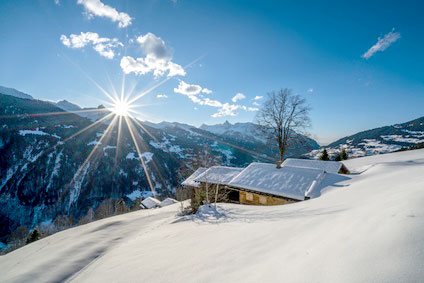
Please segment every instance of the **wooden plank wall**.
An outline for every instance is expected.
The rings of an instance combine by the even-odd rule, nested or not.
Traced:
[[[260,205],[281,205],[296,202],[295,200],[291,200],[287,199],[274,197],[265,195],[259,195],[259,194],[240,191],[240,202],[241,204]]]

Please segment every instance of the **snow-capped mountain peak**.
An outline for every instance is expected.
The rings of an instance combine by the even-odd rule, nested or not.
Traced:
[[[235,133],[239,133],[245,135],[251,135],[260,130],[258,125],[255,124],[250,122],[240,123],[231,124],[230,122],[226,121],[224,123],[220,124],[210,125],[202,124],[199,128],[210,132],[215,134],[220,135]]]
[[[66,100],[62,100],[55,103],[58,107],[66,111],[70,111],[70,112],[74,111],[78,111],[82,109],[81,107]]]
[[[17,90],[13,88],[3,87],[5,86],[0,86],[0,94],[3,94],[12,96],[24,99],[34,99],[32,96]]]

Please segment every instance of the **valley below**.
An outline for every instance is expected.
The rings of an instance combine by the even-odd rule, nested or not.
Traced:
[[[233,282],[237,281],[250,282],[266,281],[315,282],[419,282],[424,275],[422,265],[424,258],[421,247],[424,233],[424,197],[422,173],[424,169],[424,149],[352,159],[344,162],[352,172],[348,179],[328,188],[319,198],[282,206],[247,206],[232,204],[220,204],[216,207],[203,206],[196,215],[180,216],[180,204],[157,209],[136,211],[87,224],[60,232],[0,257],[0,282],[55,282],[59,281],[82,282],[100,282],[105,281],[122,282],[146,280],[150,282]]]

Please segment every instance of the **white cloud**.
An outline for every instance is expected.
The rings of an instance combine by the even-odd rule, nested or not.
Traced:
[[[178,88],[174,88],[174,92],[182,94],[189,96],[193,95],[197,95],[200,93],[210,94],[213,92],[212,91],[206,88],[202,88],[201,86],[192,84],[188,84],[183,81],[180,81]],[[204,96],[200,95],[198,95],[202,97]]]
[[[383,51],[388,48],[391,44],[395,42],[401,38],[401,36],[399,32],[395,32],[393,28],[392,31],[385,35],[384,36],[383,38],[379,37],[377,43],[374,45],[366,52],[362,55],[362,58],[367,59],[368,59],[373,56],[376,52],[381,51]]]
[[[251,103],[256,106],[257,106],[261,105],[259,103],[255,101],[256,102]]]
[[[208,98],[205,98],[202,105],[207,105],[213,107],[224,107],[222,106],[225,105],[220,102],[216,100],[212,100]]]
[[[241,105],[225,103],[223,104],[221,104],[220,108],[217,113],[215,113],[211,116],[215,118],[216,118],[228,116],[236,116],[237,114],[236,110],[242,109],[243,110],[252,112],[260,110],[257,108],[252,107],[248,107]]]
[[[178,75],[185,76],[186,72],[184,71],[183,67],[171,61],[172,59],[172,54],[162,39],[151,33],[147,33],[146,35],[137,37],[137,40],[145,56],[144,58],[134,58],[130,56],[124,56],[121,60],[120,65],[124,73],[128,74],[133,72],[137,75],[143,75],[153,71],[154,77],[162,76],[167,72],[169,78]]]
[[[110,6],[106,5],[99,0],[77,0],[77,3],[83,5],[89,17],[99,16],[100,17],[104,17],[108,18],[114,22],[118,22],[118,27],[123,28],[129,26],[131,23],[132,18],[128,14],[121,12],[119,12],[114,8]]]
[[[237,112],[236,111],[240,109],[245,111],[254,112],[259,110],[258,108],[252,107],[247,107],[243,105],[234,104],[224,103],[223,104],[219,102],[220,106],[214,106],[219,108],[218,112],[213,114],[212,117],[216,118],[228,116],[236,116],[237,114]]]
[[[230,116],[236,116],[236,110],[240,108],[240,107],[241,106],[232,104],[226,103],[222,105],[222,106],[218,111],[218,112],[213,114],[212,117],[215,118]]]
[[[68,37],[64,35],[61,35],[60,39],[63,44],[67,47],[77,49],[86,47],[88,45],[92,45],[93,49],[101,55],[109,59],[113,59],[115,55],[115,51],[114,50],[118,47],[124,45],[115,38],[112,39],[108,38],[101,38],[97,33],[89,32],[82,32],[78,35],[72,34]]]
[[[179,65],[167,60],[161,59],[157,59],[155,56],[148,55],[144,58],[134,58],[130,56],[124,56],[121,60],[120,65],[124,73],[128,74],[133,72],[137,75],[143,75],[152,71],[155,77],[162,76],[168,71],[168,77],[172,77],[178,75],[183,76],[186,74],[183,68]]]
[[[169,97],[165,94],[159,94],[155,97],[160,98],[167,98]]]
[[[256,96],[255,95],[254,100],[260,100],[264,97],[262,96]]]
[[[309,93],[313,93],[314,91],[314,89],[312,88],[310,88],[306,91]]]
[[[257,111],[260,109],[252,107],[249,107],[242,105],[226,103],[223,103],[217,100],[214,100],[203,96],[201,93],[210,93],[211,91],[198,85],[190,84],[185,83],[185,82],[181,80],[177,88],[174,88],[174,92],[177,93],[182,94],[188,97],[193,103],[204,106],[208,106],[218,108],[218,112],[211,115],[212,117],[216,118],[228,116],[236,116],[237,112],[236,111],[240,109],[246,111]],[[196,106],[194,110],[197,110]]]
[[[234,103],[238,101],[246,98],[246,97],[245,95],[241,93],[237,93],[232,99],[232,100]]]
[[[177,88],[174,88],[174,92],[189,96],[193,96],[198,94],[202,91],[202,87],[198,85],[190,84],[185,83],[184,81],[180,81],[180,82]]]
[[[147,34],[143,36],[138,36],[137,41],[140,45],[145,55],[149,55],[150,54],[159,59],[167,58],[169,59],[172,57],[170,52],[165,43],[162,39],[149,32]]]
[[[202,93],[209,94],[213,93],[211,92],[213,91],[206,88],[203,88],[202,91]]]
[[[258,111],[258,108],[244,106],[244,105],[225,103],[212,99],[203,96],[202,93],[211,94],[209,93],[213,92],[206,88],[202,88],[200,85],[190,84],[180,80],[178,87],[174,88],[174,92],[187,96],[193,103],[203,106],[208,106],[218,108],[218,112],[211,115],[212,117],[216,118],[228,116],[237,116],[237,110],[252,111]],[[233,97],[237,97],[236,101],[237,100],[244,99],[245,97],[243,94],[239,93]],[[244,97],[240,99],[240,95]],[[194,110],[197,110],[196,106]]]

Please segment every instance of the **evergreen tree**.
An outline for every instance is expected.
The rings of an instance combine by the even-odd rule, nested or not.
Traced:
[[[342,161],[342,154],[340,153],[338,153],[335,158],[334,160],[337,161]]]
[[[345,149],[343,147],[341,154],[341,160],[347,160],[348,159],[348,155]]]
[[[320,160],[327,161],[331,160],[329,158],[329,157],[328,153],[326,149],[324,149],[322,154],[320,158]]]

